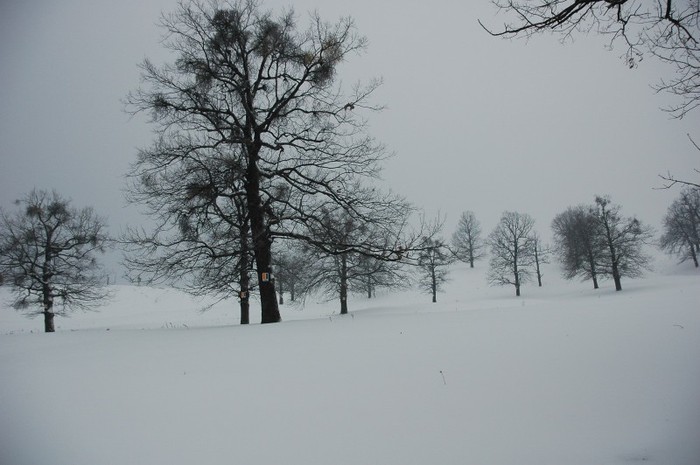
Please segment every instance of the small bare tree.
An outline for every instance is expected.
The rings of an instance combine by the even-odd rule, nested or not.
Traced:
[[[601,228],[600,247],[606,251],[605,258],[599,267],[599,272],[612,277],[615,284],[616,291],[622,290],[621,280],[622,276],[636,277],[641,275],[643,271],[649,268],[650,257],[643,250],[643,245],[651,240],[653,236],[651,228],[645,225],[635,217],[623,218],[620,214],[621,206],[611,205],[609,196],[596,196],[597,218]]]
[[[579,276],[582,280],[592,279],[594,289],[598,289],[599,264],[603,261],[604,251],[600,247],[601,226],[597,218],[595,207],[580,205],[576,207],[570,207],[565,211],[555,216],[552,222],[552,228],[554,235],[555,250],[563,270],[564,277],[569,280]]]
[[[470,268],[474,268],[474,262],[479,259],[483,258],[485,254],[484,247],[484,242],[481,236],[482,232],[480,224],[472,211],[464,211],[461,216],[456,229],[452,237],[452,250],[456,258],[461,261],[469,264]]]
[[[543,274],[541,268],[541,264],[547,264],[550,262],[551,250],[549,246],[542,243],[541,239],[538,233],[534,232],[532,235],[534,258],[534,262],[535,270],[539,287],[543,286],[542,280]]]
[[[491,257],[488,278],[491,285],[513,285],[517,296],[521,296],[521,286],[531,278],[534,261],[535,250],[532,235],[534,220],[529,215],[516,212],[504,212],[498,225],[489,236],[488,243],[491,248]]]
[[[307,288],[312,275],[313,258],[308,255],[300,243],[293,241],[280,241],[274,244],[273,251],[273,261],[275,272],[275,278],[278,289],[279,304],[283,306],[285,293],[287,293],[291,302],[296,302],[298,294],[303,294]]]
[[[448,266],[454,262],[454,256],[442,240],[438,238],[426,238],[422,246],[424,249],[419,252],[417,261],[418,275],[418,283],[420,288],[431,295],[433,304],[437,302],[437,293],[441,291],[444,284],[447,282],[449,271]]]
[[[351,244],[366,244],[376,248],[397,248],[390,243],[398,236],[397,231],[391,232],[392,227],[401,229],[406,220],[407,209],[394,210],[392,202],[383,206],[380,201],[372,214],[357,216],[354,210],[324,210],[317,215],[319,220],[316,225],[308,225],[308,231],[303,234],[312,239],[307,244],[307,252],[313,259],[310,273],[311,278],[308,284],[309,289],[322,289],[327,293],[338,297],[340,301],[340,314],[348,314],[348,302],[349,292],[353,289],[365,289],[369,278],[375,286],[381,283],[388,285],[400,283],[397,261],[388,261],[392,264],[383,265],[385,261],[355,248]],[[389,276],[377,276],[381,271],[390,272]]]
[[[92,208],[75,209],[71,207],[70,201],[62,197],[58,193],[34,190],[23,199],[16,202],[20,209],[12,215],[0,210],[0,275],[5,277],[14,290],[14,307],[21,310],[26,309],[29,316],[43,315],[45,332],[55,332],[54,315],[65,315],[69,310],[92,308],[109,295],[105,287],[107,277],[97,260],[96,255],[104,252],[109,239],[105,231],[105,220],[95,214]],[[58,310],[56,304],[61,306]]]

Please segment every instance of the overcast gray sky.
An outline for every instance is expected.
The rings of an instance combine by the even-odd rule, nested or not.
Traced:
[[[592,202],[595,194],[608,194],[629,213],[658,228],[666,209],[678,192],[653,190],[662,184],[656,175],[669,171],[689,178],[700,165],[700,155],[685,137],[688,132],[700,141],[700,109],[680,121],[659,110],[674,101],[668,95],[655,93],[650,86],[671,71],[650,57],[630,71],[619,58],[624,49],[606,50],[604,38],[589,34],[563,46],[555,36],[545,35],[529,41],[492,38],[478,26],[477,19],[495,27],[503,22],[488,0],[456,1],[376,1],[266,0],[263,5],[274,10],[293,5],[303,25],[308,10],[317,9],[325,20],[351,15],[370,44],[365,54],[346,63],[340,76],[346,84],[381,76],[385,83],[373,99],[388,109],[371,117],[371,132],[395,154],[383,172],[388,186],[434,216],[439,210],[447,216],[445,235],[450,236],[462,210],[474,210],[486,233],[492,229],[505,209],[532,214],[542,236],[548,237],[552,217],[570,205]],[[79,206],[91,205],[108,218],[113,231],[142,221],[133,209],[124,208],[123,177],[137,150],[151,141],[151,133],[145,117],[128,118],[120,100],[140,83],[138,65],[146,56],[160,64],[166,57],[159,43],[161,31],[155,26],[161,11],[172,11],[176,1],[3,0],[0,6],[0,204],[4,207],[33,188],[56,189]]]

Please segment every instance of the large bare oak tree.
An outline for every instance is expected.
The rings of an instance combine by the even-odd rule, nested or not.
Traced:
[[[275,16],[251,0],[236,1],[182,2],[173,13],[163,15],[160,25],[165,33],[164,44],[173,54],[175,60],[159,67],[147,59],[142,65],[143,85],[127,97],[127,109],[132,112],[149,111],[156,128],[156,140],[150,149],[144,150],[131,175],[140,184],[152,182],[156,173],[175,169],[202,151],[224,153],[234,169],[231,184],[218,189],[202,186],[211,204],[218,204],[218,192],[237,193],[243,201],[260,297],[263,323],[280,321],[272,269],[272,242],[277,238],[302,240],[328,251],[337,248],[307,234],[307,226],[321,224],[317,214],[323,209],[343,208],[361,221],[380,196],[369,196],[354,189],[360,179],[376,177],[386,154],[381,145],[368,135],[363,111],[376,109],[367,100],[379,82],[374,80],[366,86],[356,85],[347,93],[339,88],[336,78],[337,67],[353,54],[364,50],[366,42],[357,32],[350,17],[329,24],[314,14],[307,29],[299,28],[292,11]],[[343,251],[352,251],[387,260],[398,260],[401,240],[395,239],[389,247],[366,243],[343,244]],[[180,219],[177,211],[166,220],[171,226]],[[226,163],[222,160],[208,160],[210,164]]]

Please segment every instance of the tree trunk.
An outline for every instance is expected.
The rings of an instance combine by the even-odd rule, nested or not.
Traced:
[[[699,266],[697,254],[694,247],[692,243],[690,243],[690,247],[691,257],[694,263],[694,265],[697,269]]]
[[[593,281],[594,287],[594,289],[599,289],[599,287],[597,279],[597,274],[595,266],[595,261],[590,251],[589,250],[588,256],[588,260],[590,268],[590,274]]]
[[[47,333],[51,332],[55,332],[54,319],[55,315],[52,310],[53,302],[51,298],[44,295],[44,318],[45,332]]]
[[[622,289],[621,282],[621,278],[618,267],[617,263],[613,263],[612,270],[613,277],[616,291],[621,291]]]
[[[607,244],[609,249],[612,268],[612,274],[615,285],[616,291],[622,291],[621,278],[618,265],[618,260],[616,248],[614,244],[610,227],[606,218],[606,212],[603,206],[603,223],[605,228]]]
[[[249,302],[248,291],[244,291],[247,293],[240,298],[240,324],[242,325],[249,324]]]
[[[518,268],[518,251],[517,244],[515,244],[513,258],[513,267],[514,279],[514,283],[516,290],[516,297],[520,297],[520,282]]]
[[[283,298],[284,291],[283,286],[284,282],[281,280],[279,280],[279,305],[283,305],[284,303],[284,296]]]
[[[241,258],[240,285],[241,292],[239,297],[240,299],[240,325],[249,324],[249,310],[250,306],[249,304],[250,290],[249,292],[250,284],[250,277],[248,273],[248,259]],[[247,256],[247,252],[243,256]],[[245,267],[242,265],[245,264]]]
[[[293,279],[290,286],[290,299],[293,303],[295,300],[295,283]]]
[[[240,325],[249,324],[249,315],[250,279],[249,270],[250,266],[249,243],[250,228],[248,223],[244,222],[240,230],[239,240],[241,249],[241,253],[239,263],[239,283],[240,293],[239,297],[240,303]]]
[[[247,200],[256,266],[260,297],[261,309],[261,324],[273,323],[281,321],[275,290],[271,264],[272,260],[271,248],[272,242],[266,223],[266,219],[260,192],[260,175],[257,165],[257,155],[260,149],[260,142],[258,141],[249,148],[246,187]]]
[[[45,332],[49,333],[50,332],[55,332],[54,319],[55,314],[51,311],[44,311],[44,316]]]
[[[348,314],[347,297],[347,259],[345,254],[342,254],[341,257],[340,282],[340,299],[341,309],[340,314]]]
[[[437,302],[436,293],[437,295],[437,282],[435,270],[435,269],[434,265],[431,270],[431,280],[432,280],[431,284],[432,296],[432,302],[435,303]]]

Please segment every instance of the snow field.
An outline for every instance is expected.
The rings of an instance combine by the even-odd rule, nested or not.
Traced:
[[[336,303],[308,301],[304,309],[285,307],[283,324],[238,326],[235,302],[220,303],[204,315],[197,312],[202,302],[166,289],[115,287],[115,298],[98,313],[75,314],[70,318],[57,318],[57,334],[41,334],[41,321],[22,319],[11,309],[0,307],[0,463],[10,465],[189,464],[425,464],[554,465],[647,463],[693,465],[700,463],[700,290],[697,273],[682,267],[683,273],[656,272],[644,279],[623,281],[624,291],[615,293],[610,282],[596,292],[586,283],[561,283],[553,266],[542,288],[524,286],[522,298],[512,297],[512,288],[487,288],[482,271],[457,267],[438,305],[411,291],[389,292],[375,299],[354,298],[350,303],[351,315],[338,316]]]

